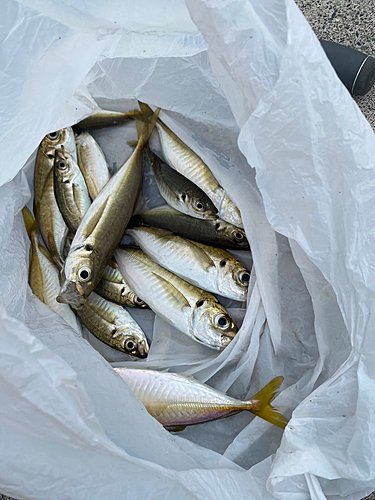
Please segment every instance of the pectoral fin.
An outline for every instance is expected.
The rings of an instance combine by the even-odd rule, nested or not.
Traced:
[[[172,284],[164,278],[154,272],[152,273],[159,283],[159,286],[163,289],[164,293],[168,296],[168,300],[172,303],[175,308],[182,311],[184,308],[189,307],[190,309],[190,304],[183,294]]]

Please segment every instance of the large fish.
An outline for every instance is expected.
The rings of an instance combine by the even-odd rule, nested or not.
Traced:
[[[214,349],[221,349],[227,346],[237,333],[238,329],[225,309],[221,306],[213,295],[190,284],[168,271],[148,257],[145,253],[138,249],[128,247],[118,249],[115,254],[120,271],[137,295],[144,300],[153,311],[167,322],[196,341]]]
[[[140,190],[142,179],[142,150],[146,144],[153,130],[159,111],[150,117],[148,122],[142,124],[142,132],[139,132],[139,140],[136,148],[131,156],[110,180],[95,199],[83,219],[76,233],[66,260],[64,270],[64,279],[57,301],[68,303],[76,309],[82,306],[87,298],[99,282],[107,264],[121,240],[133,211]]]
[[[208,196],[218,210],[218,216],[222,219],[236,226],[243,228],[243,224],[240,212],[223,188],[216,179],[209,168],[197,154],[192,150],[159,119],[156,124],[163,155],[169,165],[202,189]],[[152,112],[148,105],[140,103],[141,109],[147,116]]]
[[[82,129],[93,129],[112,126],[120,125],[128,121],[133,118],[140,118],[142,115],[140,111],[135,109],[130,111],[124,112],[120,112],[105,110],[99,108],[96,112],[79,122],[75,127]]]
[[[110,179],[110,175],[108,167],[103,151],[93,137],[88,132],[84,131],[76,136],[76,141],[78,164],[86,183],[91,199],[94,200]]]
[[[60,316],[73,328],[81,335],[81,329],[74,314],[68,306],[64,304],[59,304],[56,300],[56,295],[60,289],[59,274],[58,270],[52,260],[48,250],[39,243],[38,232],[37,226],[30,211],[25,206],[22,211],[26,229],[28,233],[31,243],[30,250],[29,277],[29,284],[32,291],[39,299]]]
[[[152,416],[168,429],[174,431],[183,430],[186,426],[223,418],[246,410],[263,419],[283,429],[289,421],[271,405],[272,400],[276,397],[278,389],[283,381],[283,377],[277,377],[272,380],[260,391],[250,399],[245,401],[232,398],[196,380],[192,377],[179,374],[140,369],[113,367],[116,371],[140,400],[148,412]]]
[[[186,215],[170,207],[158,207],[137,214],[133,216],[130,222],[131,227],[140,225],[153,226],[171,231],[181,236],[212,246],[236,250],[249,250],[249,244],[243,229],[236,227],[231,224],[220,219],[212,220],[200,220]]]
[[[157,185],[161,194],[169,205],[183,213],[201,219],[217,219],[217,210],[207,195],[197,186],[164,162],[161,158],[146,147],[144,153],[144,157],[147,158],[151,165]]]
[[[122,352],[141,358],[146,358],[149,350],[147,339],[143,331],[128,312],[122,307],[116,304],[111,303],[93,292],[91,293],[83,307],[75,311],[87,328],[100,340],[110,346]]]
[[[223,249],[215,248],[186,239],[161,229],[139,227],[126,230],[128,233],[142,250],[156,262],[181,278],[198,287],[210,292],[235,300],[242,301],[246,300],[250,276],[249,271],[234,257]]]
[[[132,307],[147,308],[147,304],[137,296],[127,283],[119,271],[119,270],[109,265],[106,267],[102,278],[95,289],[95,292],[105,298],[118,304]]]
[[[83,176],[76,162],[71,154],[62,149],[55,149],[54,169],[54,191],[57,203],[59,207],[62,216],[69,229],[74,233],[78,228],[80,223],[91,204],[91,202]]]

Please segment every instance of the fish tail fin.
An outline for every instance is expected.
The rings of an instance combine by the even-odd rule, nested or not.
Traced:
[[[157,108],[149,117],[148,115],[146,122],[143,120],[135,119],[136,123],[138,139],[137,149],[141,150],[144,148],[152,134],[154,128],[160,112],[160,108]]]
[[[147,117],[151,116],[153,113],[152,109],[146,104],[140,101],[138,101],[139,106],[142,113]]]
[[[283,381],[283,377],[280,376],[273,379],[262,389],[248,401],[249,406],[248,410],[257,416],[283,429],[287,426],[288,420],[271,405],[272,400],[276,397],[279,388]]]
[[[22,213],[26,230],[30,239],[36,234],[37,234],[37,224],[30,210],[26,206],[22,209]]]

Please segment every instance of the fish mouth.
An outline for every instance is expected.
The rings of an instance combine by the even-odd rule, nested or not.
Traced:
[[[234,338],[235,336],[235,334],[231,335],[230,334],[226,335],[221,334],[220,343],[222,347],[227,347]]]
[[[141,341],[137,343],[137,356],[142,359],[146,358],[148,355],[148,347],[144,341]]]
[[[79,293],[74,282],[65,281],[61,287],[59,294],[56,298],[56,302],[68,304],[75,309],[81,309],[86,301],[84,297]]]

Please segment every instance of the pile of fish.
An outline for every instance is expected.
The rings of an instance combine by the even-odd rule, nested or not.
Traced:
[[[223,350],[233,339],[239,329],[216,296],[239,301],[246,301],[251,272],[226,250],[250,250],[239,211],[202,159],[173,133],[158,117],[160,110],[152,111],[148,105],[140,103],[140,110],[123,113],[101,110],[76,125],[49,134],[42,140],[37,153],[34,178],[34,217],[26,206],[23,210],[24,221],[31,242],[30,253],[29,284],[34,294],[79,332],[81,321],[99,340],[124,353],[141,358],[148,357],[149,343],[146,335],[131,315],[128,308],[148,308],[190,338],[213,349]],[[180,375],[149,370],[115,368],[145,405],[148,411],[168,429],[179,430],[187,425],[223,417],[244,410],[248,410],[280,427],[285,427],[287,421],[270,405],[283,378],[277,377],[249,401],[235,400],[191,378]],[[121,124],[129,120],[135,120],[138,140],[132,144],[134,151],[111,178],[103,151],[87,130]],[[160,193],[169,206],[134,213],[141,189],[144,163],[149,163]],[[149,140],[154,130],[158,135],[163,158],[150,149]],[[120,245],[125,233],[133,239],[134,245]]]

